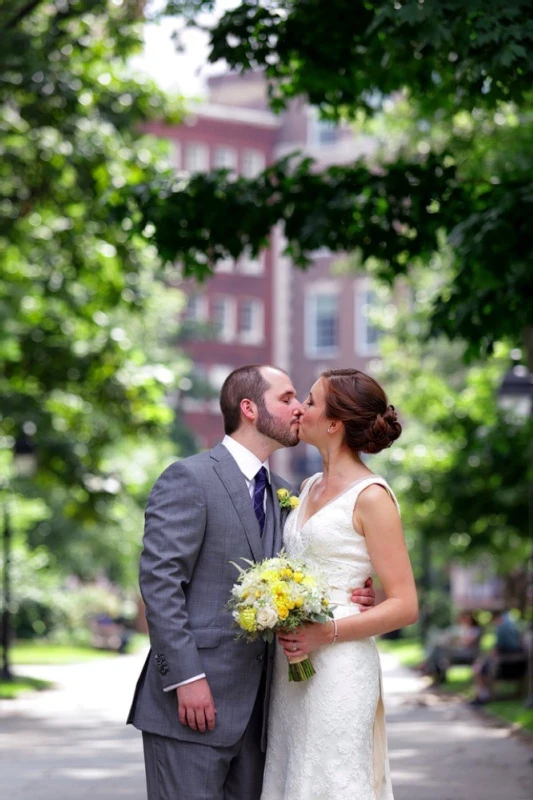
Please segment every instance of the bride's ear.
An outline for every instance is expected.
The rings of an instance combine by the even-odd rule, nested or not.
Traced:
[[[327,432],[331,435],[333,435],[339,431],[342,427],[342,422],[339,420],[333,420],[335,421],[330,421],[328,424]]]

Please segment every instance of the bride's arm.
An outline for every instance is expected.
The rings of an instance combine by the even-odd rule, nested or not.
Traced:
[[[353,519],[354,528],[365,536],[369,554],[386,595],[386,600],[364,613],[337,620],[339,642],[360,639],[382,634],[414,623],[418,618],[418,605],[416,588],[399,515],[393,500],[383,487],[374,484],[362,491],[358,499]],[[318,647],[333,642],[333,622],[306,625],[280,640],[288,654],[295,654],[291,643],[296,642],[300,652],[309,653]]]
[[[382,486],[372,484],[362,491],[354,510],[353,519],[354,528],[365,536],[368,552],[386,596],[384,601],[364,614],[338,620],[339,642],[383,634],[414,623],[418,620],[418,602],[415,582],[398,511],[391,497]]]

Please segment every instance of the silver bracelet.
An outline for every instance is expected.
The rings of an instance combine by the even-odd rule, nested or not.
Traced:
[[[334,644],[337,641],[338,637],[338,626],[337,622],[335,618],[332,618],[332,620],[334,628],[334,633],[333,638],[330,644]]]

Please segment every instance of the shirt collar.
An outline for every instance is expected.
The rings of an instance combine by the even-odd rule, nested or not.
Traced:
[[[248,481],[252,481],[261,467],[265,467],[267,471],[269,483],[270,481],[270,470],[268,460],[262,463],[257,456],[230,436],[226,435],[222,441],[222,445],[226,447],[236,462],[240,470]]]

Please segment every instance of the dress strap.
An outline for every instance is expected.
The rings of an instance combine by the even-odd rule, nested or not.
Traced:
[[[393,500],[397,509],[399,514],[401,515],[400,505],[394,493],[386,481],[381,476],[372,476],[357,483],[354,487],[355,490],[354,506],[361,492],[370,485],[375,484],[383,486]]]
[[[300,498],[303,498],[309,492],[311,488],[323,474],[322,472],[318,472],[306,479],[305,484],[302,491],[301,490]]]

